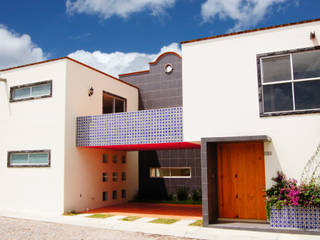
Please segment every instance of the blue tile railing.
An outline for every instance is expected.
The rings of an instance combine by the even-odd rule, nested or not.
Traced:
[[[76,146],[102,146],[123,145],[142,144],[163,143],[182,142],[183,138],[182,107],[175,107],[173,108],[166,108],[147,110],[132,112],[127,112],[89,116],[77,117],[77,125]]]

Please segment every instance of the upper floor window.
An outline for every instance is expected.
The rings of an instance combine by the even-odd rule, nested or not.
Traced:
[[[50,165],[50,150],[38,150],[36,151],[14,151],[8,152],[8,159],[7,166],[10,167],[49,167]]]
[[[103,114],[112,113],[122,112],[126,112],[126,99],[112,94],[111,93],[103,92]]]
[[[262,103],[260,106],[261,116],[309,112],[320,111],[320,48],[310,48],[308,49],[296,50],[277,53],[258,55],[258,62],[260,66],[259,72],[260,90],[262,95],[260,99]]]
[[[44,81],[46,82],[41,82],[23,85],[11,87],[10,90],[10,102],[29,100],[47,97],[51,97],[52,95],[52,81]]]

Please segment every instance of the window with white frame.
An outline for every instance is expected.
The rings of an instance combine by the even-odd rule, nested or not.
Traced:
[[[50,150],[38,150],[36,151],[14,151],[8,152],[8,161],[7,166],[10,167],[49,167],[50,165]]]
[[[189,167],[161,167],[159,168],[150,168],[150,177],[153,178],[191,178],[191,168]]]
[[[260,111],[262,115],[269,115],[282,113],[287,114],[320,111],[320,48],[310,48],[308,49],[303,49],[270,54],[258,55],[258,62],[260,65],[259,74],[262,98],[261,97],[262,102]]]
[[[23,85],[11,87],[10,90],[10,102],[22,101],[27,100],[42,98],[47,97],[51,97],[52,95],[52,81],[44,81],[46,82],[41,82]]]

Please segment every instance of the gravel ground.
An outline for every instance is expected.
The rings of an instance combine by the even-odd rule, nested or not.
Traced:
[[[12,218],[4,217],[0,217],[0,239],[3,240],[69,240],[135,240],[139,239],[144,240],[187,240],[187,238],[178,238],[167,236],[145,234],[143,233],[128,232],[102,229],[62,224],[52,223],[46,222]]]

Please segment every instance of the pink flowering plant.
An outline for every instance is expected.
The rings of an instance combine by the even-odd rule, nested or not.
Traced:
[[[289,180],[283,172],[278,172],[276,177],[272,179],[275,183],[270,189],[266,190],[266,198],[267,196],[266,203],[267,217],[270,218],[270,213],[272,205],[280,210],[283,206],[292,206],[315,207],[320,207],[320,186],[312,182],[308,184],[304,183],[298,185],[297,180],[289,178]]]

